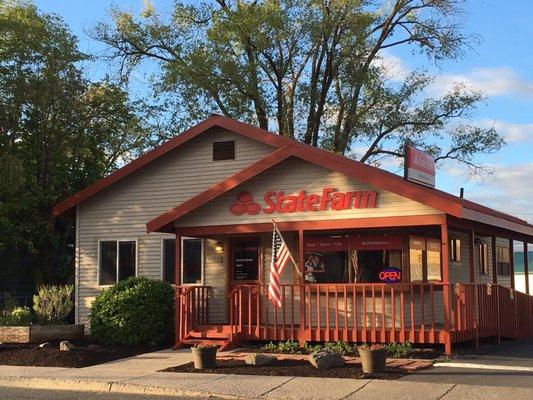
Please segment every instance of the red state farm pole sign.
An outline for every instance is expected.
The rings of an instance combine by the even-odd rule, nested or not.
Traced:
[[[404,175],[406,180],[412,181],[430,187],[435,187],[435,174],[436,176],[435,159],[431,156],[411,146],[406,146],[405,167]]]

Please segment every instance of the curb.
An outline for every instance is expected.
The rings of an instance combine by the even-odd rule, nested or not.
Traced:
[[[455,368],[478,369],[495,370],[506,371],[529,372],[533,372],[533,367],[509,366],[502,365],[484,364],[469,363],[457,362],[439,362],[432,365],[435,367],[446,367]]]
[[[249,400],[253,398],[248,397],[191,390],[193,389],[172,388],[157,386],[148,386],[128,383],[121,381],[113,381],[109,382],[94,380],[64,379],[42,378],[31,378],[5,377],[0,379],[0,387],[23,388],[31,389],[54,390],[84,392],[102,392],[128,394],[155,395],[174,397],[214,397],[222,399],[235,400]]]

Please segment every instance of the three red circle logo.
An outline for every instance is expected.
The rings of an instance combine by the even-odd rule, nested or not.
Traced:
[[[237,200],[230,206],[230,211],[235,215],[242,215],[244,214],[255,215],[259,213],[261,209],[261,207],[257,202],[253,201],[253,195],[247,192],[242,192],[237,196]]]

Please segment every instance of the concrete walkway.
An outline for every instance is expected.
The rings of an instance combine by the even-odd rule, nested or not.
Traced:
[[[356,379],[309,378],[202,374],[198,373],[184,374],[155,372],[162,369],[190,362],[191,356],[188,350],[176,351],[166,350],[141,355],[96,366],[78,369],[62,368],[0,366],[0,398],[2,391],[2,386],[34,389],[82,391],[170,396],[185,396],[257,399],[347,399],[360,400],[383,399],[478,399],[512,397],[516,400],[533,398],[533,390],[525,388],[502,387],[498,388],[434,382],[388,381]]]
[[[482,350],[481,354],[461,355],[448,363],[437,363],[435,368],[422,371],[416,374],[403,377],[401,381],[432,383],[443,383],[490,386],[495,387],[516,387],[533,389],[533,340],[525,340],[523,341],[510,341],[497,346],[489,346]]]

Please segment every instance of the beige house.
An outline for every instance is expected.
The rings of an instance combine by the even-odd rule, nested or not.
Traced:
[[[524,337],[533,334],[533,297],[514,290],[512,247],[533,242],[533,226],[522,220],[352,160],[293,141],[225,117],[213,116],[54,207],[54,214],[76,212],[76,322],[86,323],[94,297],[104,288],[135,274],[165,280],[176,285],[177,346],[205,341],[229,348],[242,340],[291,339],[302,341],[344,340],[351,341],[443,343],[450,352],[452,342],[475,340],[484,336]],[[267,294],[270,281],[274,220],[292,256],[280,275],[279,291],[280,301],[276,306]]]

